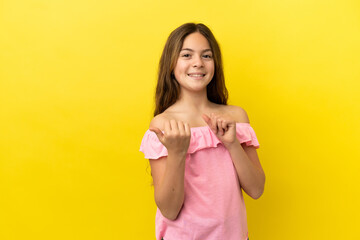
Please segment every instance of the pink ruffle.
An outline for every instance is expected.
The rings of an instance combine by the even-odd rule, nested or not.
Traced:
[[[251,145],[255,147],[256,149],[259,148],[259,143],[254,130],[253,129],[250,125],[249,123],[237,123],[236,126],[236,133],[238,140],[239,138],[240,143],[246,143],[246,146],[250,146]]]
[[[217,147],[221,142],[207,125],[202,127],[191,128],[191,138],[189,147],[188,154],[207,148]],[[154,132],[147,130],[142,140],[140,147],[140,151],[144,153],[146,159],[157,159],[164,156],[167,156],[168,154],[166,147],[161,143]],[[240,143],[246,143],[246,147],[251,145],[259,149],[259,144],[255,133],[253,129],[249,123],[236,123],[236,135]]]

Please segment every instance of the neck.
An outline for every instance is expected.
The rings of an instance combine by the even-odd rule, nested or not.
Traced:
[[[199,112],[203,112],[204,110],[209,108],[211,103],[208,99],[207,96],[207,92],[205,88],[204,91],[200,92],[193,92],[181,91],[179,98],[176,104],[179,108],[183,109],[188,112],[192,112],[196,113]]]

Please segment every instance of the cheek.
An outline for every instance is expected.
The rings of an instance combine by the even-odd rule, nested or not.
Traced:
[[[214,62],[210,62],[212,63],[209,63],[209,68],[212,69],[213,72],[215,68],[215,66]]]
[[[175,75],[185,74],[186,72],[186,67],[185,65],[180,63],[179,65],[178,63],[174,71],[175,73]]]
[[[211,65],[208,65],[209,73],[210,71],[213,75],[215,71],[215,68],[213,64],[209,64]]]

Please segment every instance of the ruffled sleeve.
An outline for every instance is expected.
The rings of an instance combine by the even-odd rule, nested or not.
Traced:
[[[236,135],[240,143],[246,143],[246,146],[254,146],[256,149],[260,147],[259,143],[254,130],[251,126],[250,123],[237,123],[236,126]]]

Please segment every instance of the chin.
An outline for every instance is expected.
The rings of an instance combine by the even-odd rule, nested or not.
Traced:
[[[200,87],[188,87],[184,88],[188,91],[195,92],[201,92],[205,90],[206,91],[207,86],[202,86]]]

